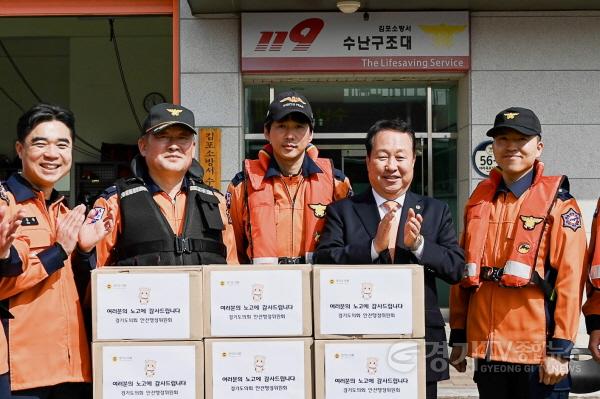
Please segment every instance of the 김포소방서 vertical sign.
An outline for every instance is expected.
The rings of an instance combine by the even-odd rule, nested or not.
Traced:
[[[369,18],[365,18],[362,13],[347,15],[339,13],[242,13],[242,72],[298,71],[363,71],[367,72],[422,71],[464,72],[469,70],[470,62],[469,35],[469,12],[369,12]]]
[[[217,128],[200,128],[199,155],[199,161],[204,170],[203,182],[214,188],[220,189],[221,171],[221,129]]]

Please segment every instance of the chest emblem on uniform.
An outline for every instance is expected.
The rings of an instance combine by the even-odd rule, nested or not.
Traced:
[[[324,218],[326,213],[326,205],[324,205],[319,203],[317,204],[309,204],[309,207],[313,210],[315,217],[320,218]]]
[[[21,225],[24,226],[28,226],[39,225],[39,223],[36,217],[32,216],[33,217],[24,217],[22,220]]]
[[[539,218],[531,216],[526,216],[522,215],[521,214],[520,219],[523,223],[523,228],[526,230],[534,230],[537,224],[541,223],[544,219],[545,218]]]
[[[567,227],[575,231],[582,227],[582,222],[580,213],[571,208],[569,210],[561,215],[562,221],[562,226]]]
[[[517,252],[521,253],[522,254],[526,254],[530,251],[531,247],[532,246],[528,243],[524,242],[520,244],[519,245],[517,248]]]
[[[320,236],[321,236],[319,232],[315,232],[314,237],[315,242],[318,242],[320,238]]]

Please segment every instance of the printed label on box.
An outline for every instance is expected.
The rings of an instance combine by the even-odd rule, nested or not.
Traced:
[[[107,274],[97,274],[97,301],[96,305],[97,325],[97,339],[185,339],[190,337],[190,310],[189,273],[129,273]]]
[[[303,323],[302,270],[269,270],[237,271],[211,271],[211,335],[222,336],[267,335],[271,336],[284,335],[300,335],[303,331]]]
[[[418,346],[416,342],[405,342],[399,341],[395,343],[371,343],[357,344],[329,343],[325,345],[325,386],[327,399],[345,399],[362,398],[392,399],[401,398],[406,399],[418,397]]]
[[[236,341],[234,342],[213,342],[212,347],[212,369],[213,399],[241,398],[248,399],[267,399],[271,398],[300,399],[305,399],[305,341],[279,341],[245,342]]]
[[[196,398],[196,348],[192,345],[178,345],[176,346],[105,346],[102,350],[102,380],[103,398],[111,398],[131,397],[136,398]]]
[[[321,269],[320,274],[320,334],[409,334],[413,332],[412,273],[411,269]]]

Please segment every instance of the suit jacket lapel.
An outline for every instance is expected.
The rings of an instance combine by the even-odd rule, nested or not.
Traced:
[[[354,206],[354,210],[366,229],[371,239],[375,237],[380,218],[376,203],[371,190],[370,186],[367,190],[355,198]]]

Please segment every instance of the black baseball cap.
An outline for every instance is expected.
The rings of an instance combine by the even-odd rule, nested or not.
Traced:
[[[270,104],[268,110],[265,120],[265,124],[274,121],[278,121],[283,119],[288,115],[292,113],[299,113],[303,115],[308,119],[311,129],[314,128],[314,116],[310,104],[304,95],[295,91],[287,91],[278,94]]]
[[[155,134],[170,126],[176,125],[180,125],[188,129],[194,133],[196,133],[194,117],[192,111],[182,106],[169,103],[162,103],[156,105],[151,108],[149,113],[144,122],[142,134],[150,133]]]
[[[495,116],[494,127],[487,131],[487,136],[493,137],[507,128],[513,129],[525,135],[532,136],[541,135],[541,125],[539,119],[532,110],[519,107],[511,107],[502,111]]]

